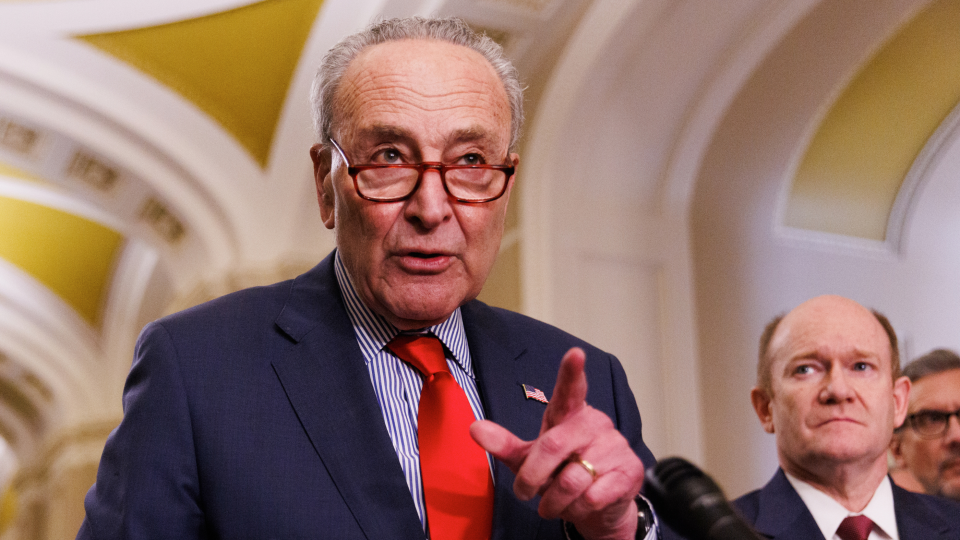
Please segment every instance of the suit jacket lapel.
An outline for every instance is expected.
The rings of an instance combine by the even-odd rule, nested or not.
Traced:
[[[761,491],[757,518],[754,527],[757,532],[771,538],[778,540],[808,540],[812,539],[825,540],[818,525],[800,497],[789,482],[781,469],[773,478]]]
[[[781,469],[768,484],[761,490],[759,510],[755,525],[755,531],[777,540],[807,539],[814,538],[822,540],[823,536],[812,515],[784,475]],[[951,538],[950,523],[924,503],[921,496],[911,493],[893,484],[892,487],[898,532],[901,540],[930,540]]]
[[[925,504],[920,496],[910,493],[896,485],[892,484],[897,526],[899,534],[901,540],[924,540],[945,539],[949,537],[950,531],[950,525],[937,513],[933,511]]]
[[[331,255],[312,270],[295,280],[287,304],[275,322],[291,340],[291,344],[273,363],[274,369],[306,433],[344,500],[367,537],[373,539],[392,537],[415,538],[424,536],[412,499],[390,439],[365,364],[336,285]]]
[[[536,380],[523,380],[522,358],[527,352],[523,344],[511,338],[511,331],[494,318],[479,304],[474,302],[463,306],[462,313],[480,394],[487,418],[501,425],[524,440],[531,440],[538,435],[545,405],[525,398],[521,383],[538,384]],[[536,510],[539,499],[524,502],[517,499],[513,493],[514,474],[503,464],[496,460],[494,464],[495,486],[495,500],[492,539],[534,538],[542,521]],[[548,394],[553,382],[547,387],[542,387]]]

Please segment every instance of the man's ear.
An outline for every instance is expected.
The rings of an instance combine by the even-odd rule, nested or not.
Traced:
[[[335,205],[331,171],[332,163],[330,147],[319,143],[311,146],[310,153],[314,168],[314,174],[318,203],[324,225],[329,229],[333,229],[335,224]]]
[[[505,201],[509,204],[509,200],[515,180],[516,176],[516,170],[513,175],[507,179],[508,184],[504,194]],[[515,153],[511,153],[508,157],[508,163],[512,164],[512,166],[516,168],[519,164],[519,156]]]
[[[898,427],[902,425],[907,415],[911,382],[907,376],[902,376],[894,382],[893,389],[895,420],[894,427]]]
[[[896,464],[897,468],[905,468],[906,464],[903,456],[902,445],[902,433],[895,432],[891,440],[889,448],[891,456]]]
[[[755,387],[751,391],[750,395],[752,404],[764,430],[768,433],[775,433],[775,427],[773,419],[772,409],[771,405],[772,401],[767,391],[759,387]]]

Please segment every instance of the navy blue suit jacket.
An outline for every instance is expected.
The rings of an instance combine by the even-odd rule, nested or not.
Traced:
[[[211,538],[240,539],[414,539],[425,537],[388,433],[333,273],[332,255],[313,269],[291,281],[237,292],[149,324],[142,332],[124,391],[124,419],[107,441],[96,480],[85,500],[86,514],[78,539]],[[525,398],[521,383],[552,393],[561,356],[573,345],[587,350],[588,403],[609,415],[648,468],[655,462],[642,440],[640,417],[622,367],[614,357],[544,323],[473,300],[461,308],[485,415],[527,441],[538,435],[545,404]],[[545,521],[536,514],[537,500],[521,502],[512,494],[513,474],[497,461],[493,538],[563,539],[560,521]]]
[[[756,531],[769,538],[779,540],[825,540],[815,520],[781,469],[766,486],[736,499],[733,503],[748,523],[754,526]],[[901,540],[960,540],[960,504],[952,500],[909,492],[893,484],[893,492],[896,521]]]

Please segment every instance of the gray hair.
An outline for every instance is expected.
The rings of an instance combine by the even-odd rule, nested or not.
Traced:
[[[912,383],[924,377],[937,374],[954,369],[960,369],[960,357],[953,351],[946,349],[936,349],[909,363],[903,370],[903,374],[909,377]]]
[[[344,38],[325,55],[318,69],[311,91],[314,127],[318,141],[326,144],[331,135],[332,123],[336,108],[335,97],[343,76],[351,62],[367,47],[387,42],[408,39],[435,39],[467,47],[481,54],[492,66],[502,82],[508,98],[512,117],[510,146],[513,150],[519,138],[523,120],[523,89],[516,69],[505,56],[501,46],[484,34],[478,34],[459,18],[433,18],[412,17],[390,19],[374,23],[362,31]]]

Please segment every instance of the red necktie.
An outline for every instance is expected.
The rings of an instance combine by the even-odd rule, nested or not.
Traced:
[[[398,335],[387,346],[393,353],[419,371],[424,377],[418,412],[418,438],[420,462],[430,540],[489,540],[492,526],[493,485],[486,453],[469,435],[469,426],[476,420],[464,392],[449,371],[441,342],[436,337]]]
[[[849,516],[844,519],[837,530],[835,534],[843,540],[866,540],[873,528],[873,523],[871,519],[863,515]]]

